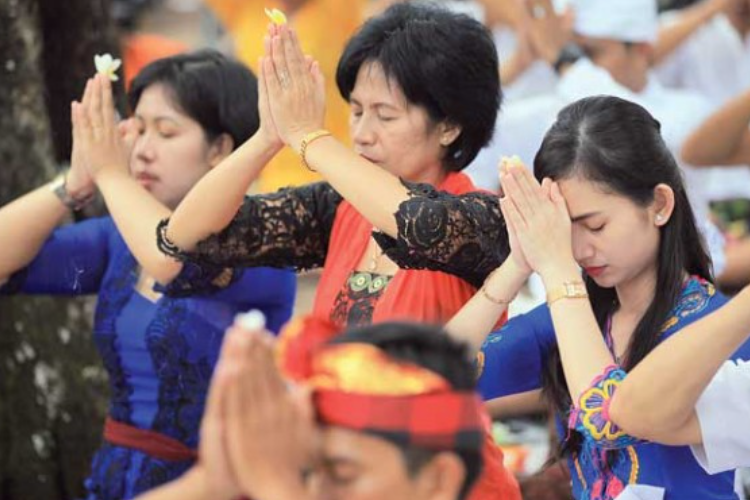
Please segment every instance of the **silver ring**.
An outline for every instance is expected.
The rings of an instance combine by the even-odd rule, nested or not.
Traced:
[[[279,76],[280,84],[282,88],[288,88],[289,84],[289,77],[287,72],[282,72]]]
[[[537,4],[533,6],[532,12],[532,16],[536,19],[544,18],[547,14],[546,9],[542,6]]]

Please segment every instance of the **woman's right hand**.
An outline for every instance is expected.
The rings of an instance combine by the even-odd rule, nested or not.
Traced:
[[[76,102],[71,102],[72,149],[70,163],[70,168],[66,176],[66,189],[71,196],[75,199],[84,199],[91,195],[94,191],[96,186],[86,167],[85,158],[83,154],[80,133],[80,128],[76,126]],[[87,93],[91,83],[89,79],[87,83],[84,95]]]
[[[91,178],[96,182],[98,177],[105,171],[118,170],[129,176],[129,162],[132,143],[132,134],[128,132],[128,128],[119,126],[116,120],[112,94],[111,83],[108,78],[102,75],[97,75],[88,83],[81,103],[73,103],[73,118],[74,140],[78,142],[80,149],[82,161]]]
[[[508,198],[503,195],[500,199],[500,206],[506,226],[509,238],[510,252],[508,259],[512,260],[519,272],[530,275],[533,271],[526,258],[519,242],[516,229],[513,226],[507,211]],[[503,157],[500,164],[500,185],[502,190],[503,183],[509,174],[508,169],[513,162],[520,164],[522,168],[527,168],[521,164],[519,159]]]

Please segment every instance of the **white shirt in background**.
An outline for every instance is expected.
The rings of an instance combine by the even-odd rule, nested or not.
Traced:
[[[696,459],[707,472],[713,474],[742,467],[750,467],[750,362],[738,360],[725,362],[699,399],[696,405],[696,412],[700,423],[703,445],[690,446]]]

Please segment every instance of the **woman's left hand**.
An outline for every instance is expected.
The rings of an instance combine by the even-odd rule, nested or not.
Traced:
[[[557,184],[545,178],[541,186],[526,167],[510,164],[501,177],[502,186],[505,197],[503,201],[506,214],[512,226],[527,262],[544,280],[559,271],[567,271],[576,265],[572,252],[571,223],[565,200],[562,195]]]
[[[92,178],[96,181],[102,172],[113,169],[128,172],[130,154],[136,134],[130,121],[126,121],[118,124],[115,115],[112,93],[111,83],[108,78],[102,75],[96,75],[87,87],[81,102],[73,104],[73,119],[74,137],[80,156]]]
[[[272,24],[269,28],[271,43],[262,59],[262,71],[267,87],[270,111],[277,131],[283,142],[298,151],[302,140],[306,134],[323,128],[325,115],[325,83],[317,62],[309,63],[301,49],[296,34],[288,25],[276,26]]]

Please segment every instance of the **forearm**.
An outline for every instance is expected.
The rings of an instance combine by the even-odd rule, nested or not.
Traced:
[[[182,250],[189,251],[199,242],[212,234],[218,233],[229,224],[241,206],[246,193],[263,168],[278,152],[278,148],[265,142],[260,136],[256,134],[200,180],[192,189],[172,214],[167,230],[167,237]]]
[[[0,241],[5,242],[0,247],[0,283],[5,282],[12,274],[28,265],[35,257],[48,237],[68,213],[68,209],[63,204],[55,195],[48,184],[37,189],[8,204],[0,210]]]
[[[101,172],[95,180],[104,198],[110,213],[119,231],[135,258],[147,274],[161,283],[169,283],[180,271],[183,265],[176,260],[163,254],[157,246],[156,229],[158,222],[171,215],[171,211],[152,196],[124,170],[109,169]]]
[[[470,346],[472,353],[479,351],[486,337],[496,325],[498,320],[507,309],[509,303],[498,303],[490,299],[509,301],[513,299],[528,278],[528,274],[519,270],[511,258],[505,260],[501,267],[488,278],[482,290],[476,293],[445,326],[446,331],[452,336],[466,343]]]
[[[408,190],[401,182],[399,178],[374,164],[364,159],[333,137],[323,137],[310,144],[306,153],[306,159],[309,165],[322,174],[332,187],[356,208],[375,227],[391,237],[396,237],[398,229],[395,216],[400,204],[409,198]]]
[[[568,389],[574,404],[578,401],[580,395],[591,386],[592,381],[603,372],[606,367],[615,363],[613,358],[604,341],[600,327],[597,323],[589,300],[585,298],[562,298],[555,301],[549,306]],[[567,269],[556,272],[550,276],[542,276],[548,293],[568,282],[581,281],[581,275],[576,266],[572,263]]]
[[[705,121],[698,129],[694,131],[683,145],[681,152],[682,159],[691,165],[704,166],[750,163],[750,97],[750,89],[736,98],[730,101]]]
[[[505,419],[546,413],[547,405],[540,389],[539,389],[501,397],[486,401],[485,405],[490,415],[493,419]]]
[[[659,346],[631,371],[622,383],[611,403],[610,414],[613,421],[631,433],[640,437],[655,438],[665,431],[682,427],[693,416],[696,402],[721,365],[745,342],[750,331],[750,288],[746,288],[729,303],[717,311],[685,328]]]
[[[660,28],[654,48],[653,65],[657,65],[668,57],[698,29],[704,24],[721,11],[722,6],[721,3],[713,0],[709,0],[697,4],[687,8],[682,11],[677,19]]]

